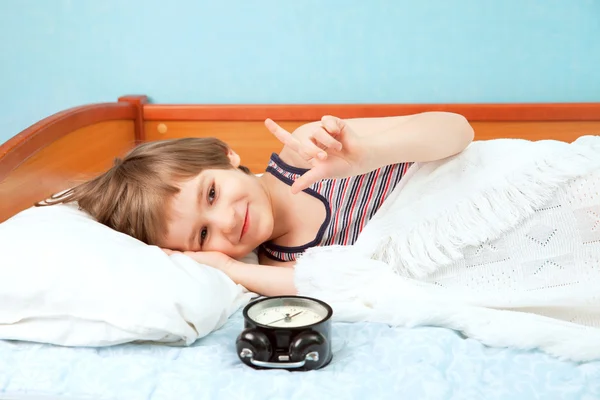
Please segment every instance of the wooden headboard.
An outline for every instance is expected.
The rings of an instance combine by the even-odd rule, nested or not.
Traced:
[[[600,134],[600,103],[534,104],[422,104],[416,105],[394,104],[300,105],[205,105],[149,104],[146,96],[123,96],[113,103],[92,104],[65,110],[39,121],[0,146],[0,222],[52,194],[65,189],[110,167],[115,157],[121,156],[138,143],[185,136],[216,136],[227,142],[242,157],[242,163],[256,173],[263,172],[271,152],[279,152],[282,146],[264,127],[263,120],[271,118],[289,130],[328,114],[344,118],[404,115],[428,111],[449,111],[463,114],[474,127],[477,141],[496,138],[550,139],[571,141],[582,135]]]

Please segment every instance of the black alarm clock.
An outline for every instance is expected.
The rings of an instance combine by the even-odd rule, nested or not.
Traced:
[[[244,324],[244,329],[237,338],[236,343],[237,354],[241,361],[247,365],[256,369],[286,369],[292,371],[304,371],[322,368],[329,364],[332,358],[331,341],[331,319],[333,312],[331,307],[321,300],[302,296],[274,296],[260,299],[247,304],[243,310]]]

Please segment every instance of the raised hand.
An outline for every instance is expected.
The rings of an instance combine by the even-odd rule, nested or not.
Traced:
[[[265,120],[266,128],[286,146],[294,151],[311,165],[311,169],[297,179],[292,186],[292,192],[297,193],[309,187],[314,183],[326,178],[343,178],[361,174],[367,172],[367,150],[360,137],[356,135],[343,119],[331,116],[324,116],[317,127],[311,131],[306,131],[301,135],[293,135],[270,119]]]

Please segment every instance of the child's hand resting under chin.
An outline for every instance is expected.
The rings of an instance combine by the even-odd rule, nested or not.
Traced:
[[[294,283],[294,269],[292,268],[266,266],[257,264],[249,264],[238,261],[220,252],[210,251],[193,252],[189,251],[185,252],[174,251],[167,249],[162,249],[165,253],[169,255],[177,253],[185,254],[197,262],[221,270],[235,283],[241,285],[251,292],[268,296],[288,295],[297,294],[297,290]]]
[[[293,135],[270,119],[265,120],[265,126],[286,146],[295,152],[313,167],[292,184],[292,192],[297,193],[309,187],[314,183],[326,178],[344,178],[363,174],[379,167],[369,159],[370,154],[364,142],[364,138],[357,135],[344,120],[333,116],[324,116],[321,120],[320,125],[313,130],[300,137]]]
[[[198,252],[188,251],[183,252],[166,249],[163,248],[162,250],[169,255],[178,253],[183,254],[188,256],[197,262],[220,270],[225,273],[229,275],[228,270],[229,272],[235,260],[228,256],[223,253],[215,251],[202,251]]]

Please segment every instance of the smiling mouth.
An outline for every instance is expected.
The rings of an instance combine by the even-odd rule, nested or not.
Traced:
[[[249,207],[247,206],[245,215],[244,222],[240,236],[240,241],[243,236],[244,236],[248,229],[249,211]]]

